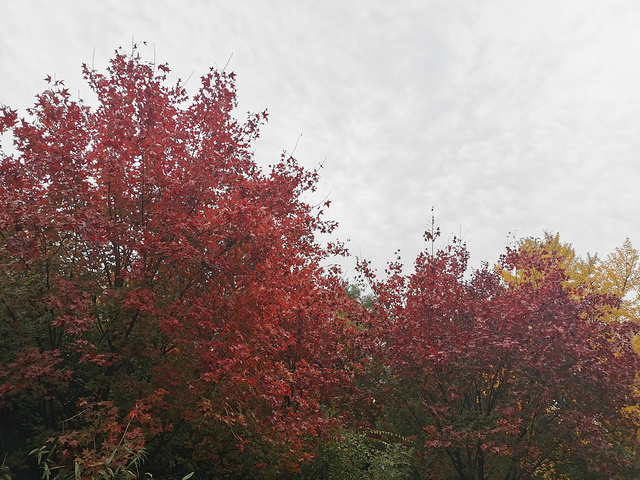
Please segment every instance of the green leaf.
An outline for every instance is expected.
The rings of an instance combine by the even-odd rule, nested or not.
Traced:
[[[114,449],[112,453],[108,459],[106,460],[105,465],[110,465],[114,458],[116,453],[117,453],[117,449]]]

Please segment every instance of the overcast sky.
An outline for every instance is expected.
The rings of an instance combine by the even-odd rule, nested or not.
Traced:
[[[246,111],[270,111],[270,119],[255,147],[257,163],[265,166],[276,161],[286,149],[308,168],[324,163],[318,196],[333,201],[326,215],[341,224],[336,236],[348,242],[353,253],[371,259],[381,270],[399,247],[408,263],[423,246],[422,234],[430,223],[432,205],[445,242],[453,235],[462,236],[471,251],[473,265],[495,261],[512,236],[542,236],[545,230],[558,232],[582,254],[596,252],[604,257],[628,237],[640,243],[640,4],[637,0],[426,0],[414,1],[362,0],[142,1],[0,0],[0,103],[16,108],[27,108],[45,85],[43,78],[50,73],[84,98],[88,91],[80,75],[83,61],[102,71],[116,48],[131,49],[132,38],[148,45],[139,50],[144,58],[170,64],[172,81],[190,78],[187,87],[195,89],[210,65],[225,66],[237,74],[240,119]]]

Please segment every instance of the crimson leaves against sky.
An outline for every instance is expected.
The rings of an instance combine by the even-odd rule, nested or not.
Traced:
[[[138,57],[116,53],[105,75],[85,67],[83,74],[97,97],[96,109],[73,99],[61,81],[50,81],[25,119],[6,106],[0,110],[0,130],[14,135],[16,152],[0,154],[0,448],[10,470],[32,476],[49,471],[58,478],[129,478],[149,472],[159,478],[181,478],[193,470],[198,478],[316,478],[309,472],[336,472],[337,463],[320,470],[308,467],[329,464],[328,445],[343,445],[340,455],[357,445],[339,439],[368,438],[366,460],[354,467],[361,478],[375,478],[382,467],[370,458],[391,458],[388,438],[413,456],[409,470],[389,464],[396,477],[487,479],[622,477],[636,473],[638,355],[632,350],[633,322],[604,322],[602,311],[620,299],[570,285],[558,258],[541,248],[508,251],[497,268],[466,274],[467,253],[459,243],[418,257],[413,274],[404,275],[402,263],[390,265],[388,278],[379,281],[362,265],[373,286],[373,302],[354,299],[337,269],[323,267],[330,255],[344,254],[341,244],[324,246],[314,237],[335,227],[302,197],[314,189],[318,176],[284,155],[265,173],[253,162],[252,145],[268,115],[262,112],[237,121],[234,75],[211,69],[192,99],[180,85],[167,86],[168,66],[147,64]]]

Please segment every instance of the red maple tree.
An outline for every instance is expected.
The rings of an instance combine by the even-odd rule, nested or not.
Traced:
[[[310,438],[317,437],[336,423],[320,409],[338,389],[350,386],[349,342],[355,331],[340,312],[350,308],[339,278],[319,265],[329,253],[339,253],[340,247],[322,248],[313,235],[334,229],[301,196],[315,188],[317,174],[300,167],[293,158],[283,157],[265,174],[254,163],[251,146],[268,114],[250,115],[244,123],[232,117],[236,102],[234,75],[214,70],[202,77],[199,90],[191,100],[181,85],[167,86],[167,65],[148,65],[138,58],[116,53],[105,75],[84,67],[84,75],[98,98],[96,109],[73,99],[61,81],[52,82],[23,120],[7,106],[0,112],[0,130],[13,132],[17,153],[0,157],[0,335],[3,339],[0,355],[0,413],[4,450],[56,445],[50,461],[68,470],[77,467],[87,476],[108,465],[124,468],[146,451],[143,468],[165,472],[192,469],[214,472],[221,477],[267,467],[278,473],[311,456]]]
[[[84,66],[84,75],[97,97],[96,109],[73,99],[61,81],[51,81],[25,119],[7,107],[0,108],[0,131],[13,134],[16,153],[0,153],[0,448],[13,470],[33,477],[35,465],[24,460],[31,449],[42,467],[65,476],[126,476],[136,470],[179,477],[194,469],[206,478],[280,478],[316,455],[315,446],[340,426],[365,427],[341,447],[330,446],[351,459],[378,448],[378,458],[398,459],[364,437],[416,439],[416,464],[429,478],[611,478],[635,474],[638,356],[631,347],[635,324],[604,322],[603,307],[619,301],[568,282],[555,253],[530,247],[508,251],[496,271],[486,267],[468,275],[466,249],[459,244],[417,257],[413,274],[404,275],[402,263],[391,264],[388,280],[372,284],[376,300],[369,309],[348,298],[337,271],[321,267],[328,255],[343,253],[341,245],[322,247],[314,235],[334,229],[303,197],[315,188],[318,176],[285,155],[265,173],[253,162],[252,147],[267,113],[235,119],[236,96],[233,74],[210,70],[191,99],[180,84],[167,86],[168,67],[116,53],[105,75]],[[370,477],[388,467],[361,462],[349,469]]]
[[[385,403],[389,428],[416,438],[424,459],[422,467],[430,478],[457,478],[462,480],[548,478],[613,478],[638,469],[635,456],[637,417],[626,407],[637,404],[636,376],[640,360],[630,344],[637,327],[630,323],[604,323],[601,307],[617,300],[570,287],[557,255],[538,249],[509,250],[496,270],[485,267],[468,276],[466,272],[468,255],[463,245],[457,243],[434,253],[418,255],[413,273],[404,276],[401,263],[391,265],[389,279],[375,284],[381,322],[373,332],[378,349],[377,357],[388,370],[378,386],[380,403]]]

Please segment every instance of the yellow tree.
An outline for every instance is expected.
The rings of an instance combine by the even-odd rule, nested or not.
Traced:
[[[596,277],[599,290],[603,293],[611,293],[620,299],[619,307],[608,312],[607,318],[612,321],[621,321],[625,320],[636,321],[640,320],[640,254],[632,245],[630,239],[626,238],[623,244],[608,255],[605,261],[598,263]]]
[[[517,243],[517,248],[527,251],[541,250],[544,256],[554,256],[559,257],[559,265],[567,274],[566,286],[577,287],[584,293],[591,292],[614,295],[620,302],[617,307],[609,307],[604,318],[608,321],[640,321],[640,253],[634,247],[628,238],[602,261],[597,255],[587,255],[581,258],[570,243],[562,242],[559,233],[553,234],[546,231],[542,239],[529,237],[521,240]],[[519,281],[518,272],[500,272],[507,283]],[[537,281],[535,272],[529,280]]]
[[[564,286],[579,287],[587,292],[600,291],[598,287],[598,266],[600,261],[597,255],[586,254],[586,258],[579,257],[570,243],[562,242],[558,233],[545,232],[543,239],[530,237],[519,240],[516,245],[515,249],[530,252],[538,251],[543,259],[553,256],[557,258],[560,268],[564,270],[567,276]],[[502,277],[508,283],[521,282],[518,272],[506,272],[497,266]],[[539,281],[543,271],[538,272],[531,272],[528,281]]]

